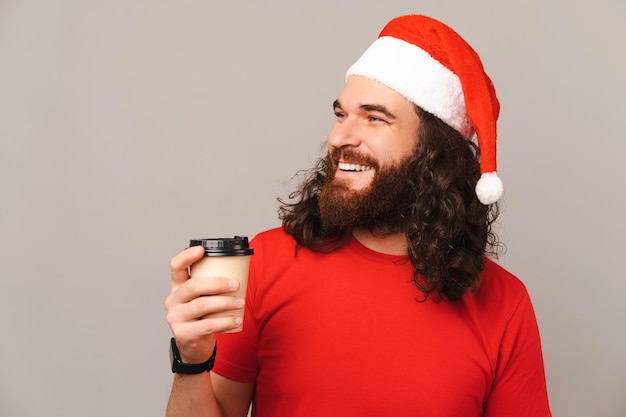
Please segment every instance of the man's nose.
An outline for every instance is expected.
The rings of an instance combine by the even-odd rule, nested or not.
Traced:
[[[331,130],[328,139],[328,144],[334,148],[339,148],[345,146],[350,146],[357,147],[361,144],[362,140],[361,132],[360,131],[358,121],[355,117],[346,116],[342,119],[337,121]]]

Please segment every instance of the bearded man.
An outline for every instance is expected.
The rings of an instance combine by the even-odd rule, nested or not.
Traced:
[[[494,88],[474,50],[448,26],[429,17],[413,15],[392,19],[375,42],[349,70],[345,87],[332,105],[337,119],[328,137],[328,153],[304,178],[301,185],[279,209],[283,226],[255,236],[246,301],[229,295],[239,284],[227,278],[191,284],[186,268],[202,256],[203,251],[192,247],[172,259],[172,290],[165,303],[181,363],[206,365],[207,372],[175,375],[167,416],[246,416],[251,403],[253,416],[550,416],[538,329],[528,293],[519,280],[485,256],[497,253],[498,241],[491,228],[503,188],[495,169],[495,124],[500,110]],[[205,314],[244,308],[243,332],[220,334],[243,324],[235,317],[209,318]],[[478,146],[471,141],[475,133]]]

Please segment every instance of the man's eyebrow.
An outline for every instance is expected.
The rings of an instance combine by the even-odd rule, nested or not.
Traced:
[[[360,106],[360,108],[366,111],[371,111],[378,112],[386,116],[387,118],[392,119],[396,119],[396,116],[388,109],[384,106],[383,105],[369,104],[364,104]]]
[[[382,105],[372,104],[363,104],[359,106],[361,110],[368,111],[373,111],[378,112],[384,115],[390,119],[396,119],[396,117],[389,109]],[[333,109],[337,110],[342,108],[342,107],[338,99],[333,102]]]

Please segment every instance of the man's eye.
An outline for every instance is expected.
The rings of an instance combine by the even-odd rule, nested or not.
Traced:
[[[385,120],[379,117],[373,115],[369,115],[371,116],[368,116],[368,120],[374,122],[385,122]]]
[[[338,119],[340,118],[344,118],[345,116],[345,114],[340,112],[335,111],[335,115]]]

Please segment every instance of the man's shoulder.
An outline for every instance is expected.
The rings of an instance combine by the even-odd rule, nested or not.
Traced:
[[[254,236],[250,243],[256,253],[262,254],[266,252],[271,253],[275,256],[281,253],[287,253],[292,254],[296,249],[297,244],[294,238],[284,231],[283,227],[277,227],[260,232]]]
[[[495,261],[489,258],[484,258],[484,264],[483,275],[491,276],[496,278],[505,280],[512,283],[521,283],[521,281],[511,272],[506,269]]]
[[[481,281],[478,293],[486,296],[490,299],[508,299],[506,300],[517,299],[527,296],[527,289],[523,282],[515,275],[494,261],[490,259],[485,258],[484,264],[484,268],[481,275]]]

